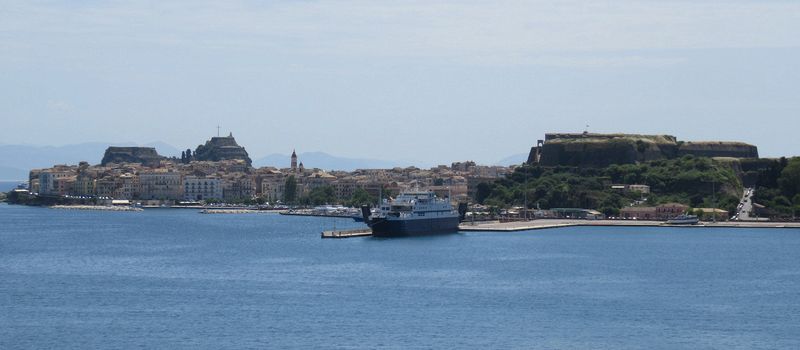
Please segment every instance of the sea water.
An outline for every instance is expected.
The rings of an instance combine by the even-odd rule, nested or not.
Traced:
[[[166,348],[170,349],[271,348],[388,348],[657,349],[800,349],[800,229],[629,228],[566,228],[510,233],[481,232],[397,239],[360,238],[320,239],[321,230],[362,227],[351,220],[260,214],[200,214],[194,210],[153,209],[142,212],[71,211],[0,204],[0,349]]]

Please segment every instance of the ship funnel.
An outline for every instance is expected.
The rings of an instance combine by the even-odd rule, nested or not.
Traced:
[[[369,224],[370,220],[371,213],[370,206],[366,205],[362,205],[361,208],[362,216],[364,220],[365,223]]]

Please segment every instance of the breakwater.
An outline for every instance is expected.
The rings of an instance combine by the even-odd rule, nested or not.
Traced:
[[[141,208],[126,206],[106,206],[84,205],[55,205],[50,207],[51,209],[74,210],[86,210],[109,211],[130,211],[139,212],[144,210]]]
[[[252,209],[204,209],[199,211],[199,213],[204,214],[248,214],[263,213],[267,213],[270,211],[264,211]]]
[[[360,218],[360,213],[355,211],[349,212],[320,212],[309,209],[293,209],[295,210],[284,211],[278,212],[282,215],[299,216],[323,217],[346,218]]]

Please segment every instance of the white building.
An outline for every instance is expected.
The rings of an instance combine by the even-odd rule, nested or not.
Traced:
[[[172,171],[153,171],[140,173],[139,179],[140,185],[140,198],[151,200],[179,200],[183,198],[183,189],[180,172]]]
[[[213,199],[217,199],[219,200],[223,198],[223,190],[222,181],[217,178],[211,178],[191,176],[188,176],[183,179],[184,200],[191,201],[195,201]]]

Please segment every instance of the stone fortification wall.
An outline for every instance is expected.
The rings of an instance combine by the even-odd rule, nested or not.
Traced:
[[[664,159],[669,159],[687,155],[708,157],[758,158],[757,146],[739,142],[679,142],[675,136],[663,135],[568,133],[553,133],[545,135],[545,140],[540,149],[536,147],[532,148],[529,158],[530,162],[536,159],[535,152],[540,152],[539,163],[546,166],[582,166],[603,167],[612,164],[627,164]]]
[[[756,146],[740,142],[705,141],[707,142],[684,142],[680,144],[678,151],[679,156],[690,154],[695,156],[706,157],[723,157],[746,158],[758,158],[758,151]]]
[[[677,155],[678,144],[674,136],[666,135],[639,135],[617,134],[585,134],[547,134],[542,149],[540,164],[550,166],[560,165],[573,166],[591,166],[600,167],[612,164],[623,164],[662,159]]]
[[[655,135],[633,134],[614,133],[610,134],[590,133],[549,133],[545,135],[545,142],[552,141],[557,141],[561,142],[573,140],[585,141],[586,140],[602,140],[623,139],[648,140],[656,143],[667,144],[677,143],[676,137],[671,135]]]
[[[158,154],[155,148],[149,147],[112,147],[107,147],[100,165],[106,165],[110,163],[138,163],[149,166],[158,165],[160,161],[166,159],[166,158]]]

